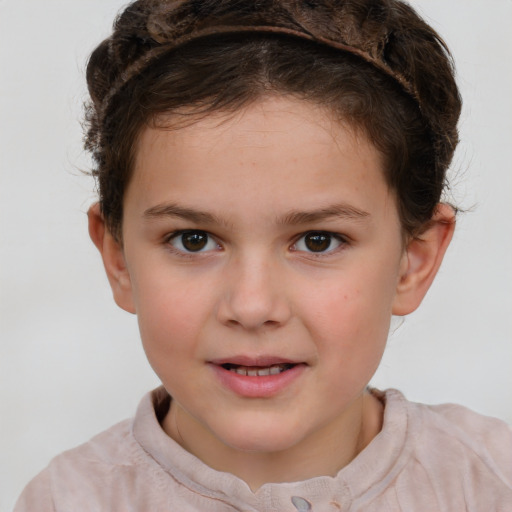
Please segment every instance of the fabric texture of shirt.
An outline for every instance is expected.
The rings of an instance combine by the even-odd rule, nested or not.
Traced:
[[[397,390],[371,391],[385,403],[383,429],[360,454],[334,477],[322,476],[299,482],[266,484],[254,493],[240,478],[210,468],[166,435],[158,422],[166,415],[171,399],[162,387],[143,397],[134,419],[121,422],[83,445],[59,455],[26,487],[15,508],[15,512],[185,512],[189,511],[212,512],[344,512],[512,512],[512,429],[500,420],[482,416],[458,405],[428,406],[407,401]]]

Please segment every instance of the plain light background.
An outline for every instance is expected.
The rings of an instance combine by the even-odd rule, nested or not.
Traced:
[[[142,394],[159,384],[146,361],[139,341],[136,319],[115,307],[97,252],[88,238],[85,213],[95,197],[93,181],[82,173],[90,164],[81,147],[81,111],[86,98],[84,73],[86,56],[108,32],[112,21],[123,3],[118,0],[0,0],[0,489],[0,511],[9,511],[24,485],[57,453],[87,440],[96,433],[133,414]],[[402,323],[396,321],[384,360],[372,383],[378,387],[400,387],[410,399],[430,403],[453,401],[512,422],[512,157],[512,62],[510,58],[512,1],[446,0],[418,0],[411,2],[446,39],[456,59],[459,82],[465,103],[460,128],[462,141],[453,164],[453,198],[461,207],[473,209],[459,217],[456,235],[438,278],[421,308]]]

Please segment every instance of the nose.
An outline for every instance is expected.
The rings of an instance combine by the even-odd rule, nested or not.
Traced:
[[[285,290],[281,269],[278,264],[274,264],[266,257],[254,257],[240,259],[229,265],[224,275],[223,292],[221,296],[217,311],[219,321],[225,325],[242,327],[247,330],[258,330],[264,328],[278,327],[285,324],[291,316],[291,309],[288,295]]]

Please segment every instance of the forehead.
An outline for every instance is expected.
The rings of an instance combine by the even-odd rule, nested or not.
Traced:
[[[365,202],[385,201],[389,193],[383,174],[381,153],[360,132],[334,118],[321,106],[289,97],[270,97],[252,104],[234,113],[215,113],[191,122],[182,123],[183,116],[158,119],[157,126],[144,129],[138,141],[133,177],[127,191],[126,202],[132,204],[137,203],[139,208],[150,207],[161,201],[198,201],[216,208],[252,201],[274,210],[280,207],[291,208],[309,201],[332,203],[341,200],[360,202],[364,199],[354,197],[366,189],[369,194]]]

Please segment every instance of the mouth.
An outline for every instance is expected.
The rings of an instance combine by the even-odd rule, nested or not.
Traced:
[[[250,366],[238,365],[230,363],[227,363],[220,365],[224,369],[242,376],[260,377],[278,375],[284,372],[293,368],[297,364],[291,363],[285,363],[275,364],[268,366]]]
[[[218,382],[226,389],[243,398],[270,398],[284,392],[305,374],[307,367],[307,363],[295,360],[285,359],[279,356],[256,356],[236,355],[228,358],[215,360],[209,362]]]

